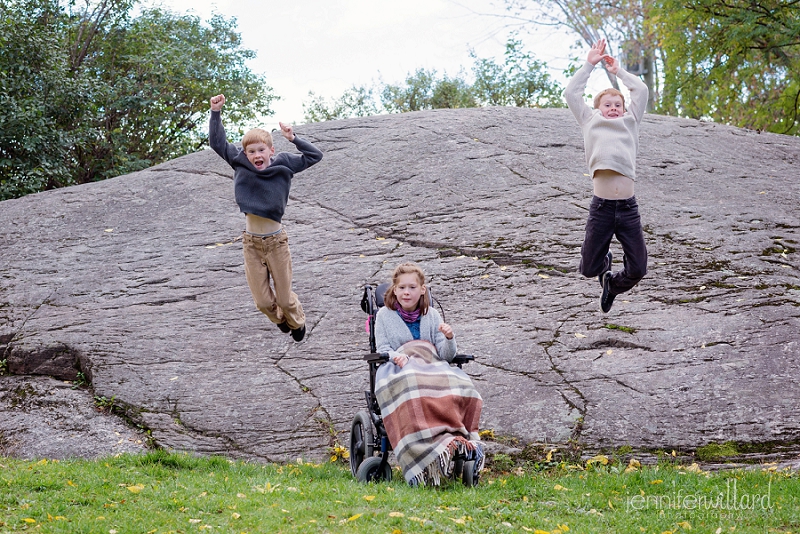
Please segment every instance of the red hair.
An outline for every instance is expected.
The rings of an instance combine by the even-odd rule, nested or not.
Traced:
[[[625,99],[623,94],[619,90],[612,88],[608,88],[603,90],[594,97],[593,103],[595,109],[599,109],[600,103],[601,98],[606,95],[618,96],[622,98],[623,104],[623,109],[626,110]]]
[[[392,275],[392,282],[384,296],[384,304],[388,309],[396,310],[397,300],[394,293],[399,281],[400,276],[406,274],[416,274],[421,287],[425,285],[425,275],[421,268],[417,265],[411,262],[407,262],[401,264],[396,267]],[[421,294],[418,307],[422,316],[427,313],[430,303],[427,290]]]
[[[273,147],[273,140],[271,135],[268,131],[258,128],[254,128],[247,132],[242,139],[242,148],[245,149],[248,145],[258,143],[265,143],[269,148]]]

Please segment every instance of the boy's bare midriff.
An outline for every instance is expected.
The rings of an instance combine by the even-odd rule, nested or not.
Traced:
[[[606,199],[615,200],[627,199],[634,196],[634,181],[628,177],[612,170],[604,169],[600,169],[594,172],[593,183],[593,194],[598,197]]]
[[[276,232],[281,229],[281,223],[274,220],[247,213],[246,216],[246,231],[253,234],[268,234]]]

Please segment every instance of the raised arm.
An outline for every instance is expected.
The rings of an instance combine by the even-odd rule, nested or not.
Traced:
[[[564,96],[568,106],[578,122],[581,126],[590,119],[592,114],[592,108],[585,103],[583,96],[587,83],[594,68],[598,63],[606,57],[605,53],[606,41],[603,38],[592,46],[588,54],[586,63],[573,75],[564,91]]]
[[[294,144],[301,153],[300,155],[283,152],[276,157],[274,164],[279,164],[288,167],[295,173],[302,171],[319,162],[323,156],[322,152],[311,143],[295,135],[292,125],[279,122],[282,134],[286,139]]]
[[[592,117],[592,108],[586,104],[583,97],[586,86],[594,67],[591,63],[586,62],[573,76],[568,83],[564,92],[564,97],[570,110],[573,114],[580,125],[585,123]]]
[[[630,92],[630,104],[627,110],[631,112],[637,122],[640,123],[646,110],[649,93],[647,85],[637,76],[630,74],[621,67],[618,60],[609,56],[604,56],[603,60],[606,62],[607,70],[618,78]]]
[[[226,133],[221,120],[221,110],[225,102],[225,96],[221,94],[215,96],[210,99],[211,109],[211,114],[209,124],[209,144],[213,150],[230,164],[238,153],[238,148],[234,145],[227,142]]]

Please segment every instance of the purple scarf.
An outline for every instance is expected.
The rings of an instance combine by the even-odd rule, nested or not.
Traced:
[[[405,323],[413,323],[419,320],[420,316],[420,309],[418,308],[411,312],[408,312],[403,309],[400,304],[396,304],[395,309]]]

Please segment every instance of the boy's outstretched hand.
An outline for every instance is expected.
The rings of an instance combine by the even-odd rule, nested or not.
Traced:
[[[587,60],[590,64],[595,65],[601,61],[605,57],[606,39],[601,39],[592,46],[587,56]]]
[[[221,111],[222,108],[225,102],[225,96],[221,94],[215,96],[210,99],[211,111]]]
[[[612,74],[617,75],[620,65],[619,60],[608,55],[604,55],[602,58],[606,65],[606,70]]]
[[[280,129],[283,135],[287,140],[292,141],[294,140],[295,136],[292,125],[279,122]]]

